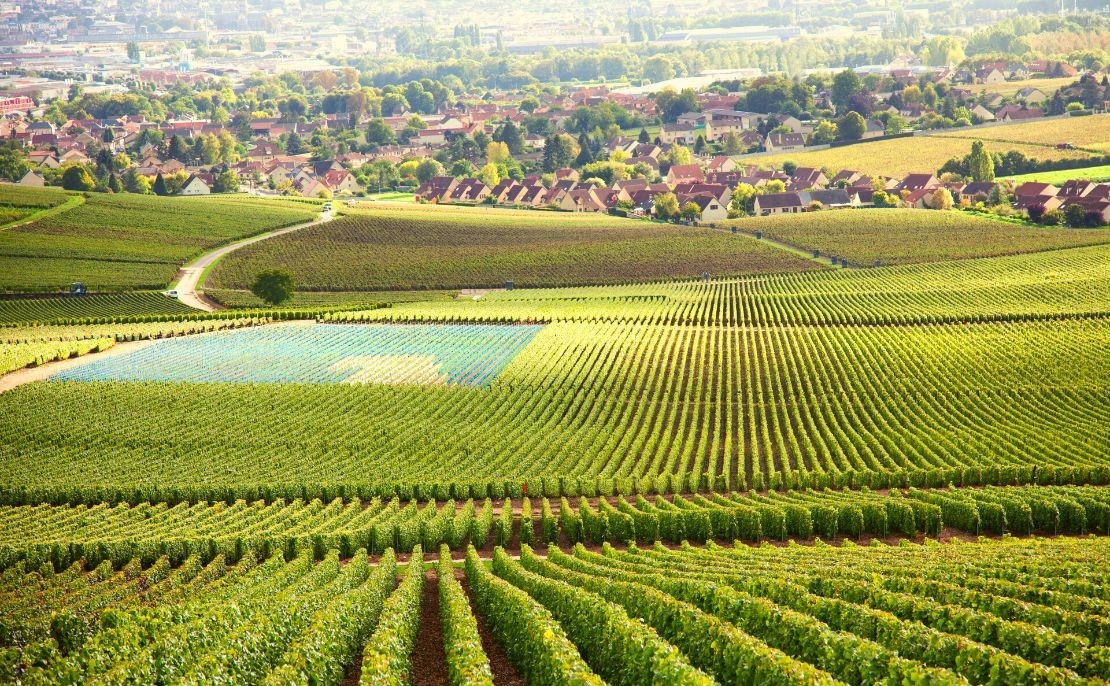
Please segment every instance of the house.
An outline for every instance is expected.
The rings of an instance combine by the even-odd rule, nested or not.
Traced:
[[[727,205],[731,198],[732,192],[729,187],[722,185],[702,183],[680,183],[675,185],[674,190],[675,195],[684,195],[688,196],[701,195],[709,195],[715,198],[721,203]]]
[[[833,209],[838,209],[858,206],[859,202],[858,195],[842,189],[830,189],[826,190],[813,190],[800,194],[803,202],[807,201],[807,206],[811,205],[816,202],[821,204],[824,208]]]
[[[453,202],[480,202],[491,194],[491,190],[486,184],[479,180],[474,178],[465,178],[460,180],[450,192],[449,199]]]
[[[602,212],[606,210],[606,206],[593,187],[588,188],[579,188],[572,190],[565,194],[559,204],[559,207],[564,210],[576,212]]]
[[[1016,121],[1027,120],[1035,118],[1040,118],[1044,116],[1044,112],[1038,108],[1030,108],[1013,104],[1007,104],[1000,108],[995,113],[996,119],[1000,121]]]
[[[924,189],[930,190],[940,186],[940,182],[933,174],[910,174],[903,178],[901,182],[896,185],[894,189],[900,193],[902,191],[909,191],[911,192]]]
[[[1045,212],[1060,208],[1065,200],[1054,195],[1049,195],[1028,195],[1016,196],[1013,208],[1021,210],[1028,210],[1033,207],[1043,208]]]
[[[792,190],[806,190],[812,188],[823,188],[827,186],[829,182],[827,178],[820,169],[805,167],[797,167],[791,178],[790,185]]]
[[[211,189],[208,183],[195,174],[191,174],[181,188],[181,195],[187,196],[204,195],[211,193]]]
[[[684,182],[700,182],[704,181],[705,177],[704,173],[698,164],[686,164],[682,165],[674,165],[670,168],[666,177],[667,183],[673,185]]]
[[[42,167],[52,169],[56,169],[60,167],[61,163],[57,156],[51,151],[33,151],[28,154],[28,161],[32,164]]]
[[[800,213],[806,209],[807,205],[802,199],[799,193],[792,192],[760,195],[755,197],[754,204],[754,211],[757,216],[763,216],[775,214]]]
[[[697,134],[697,130],[695,126],[688,124],[666,124],[661,127],[659,139],[663,144],[692,145],[696,142]]]
[[[1048,99],[1046,94],[1039,89],[1034,87],[1027,87],[1021,89],[1017,92],[1015,98],[1028,104],[1037,104],[1042,103]]]
[[[982,105],[978,104],[969,111],[975,119],[980,122],[996,121],[996,117],[993,112],[992,112]]]
[[[1059,189],[1057,195],[1066,198],[1076,198],[1088,196],[1093,191],[1100,185],[1088,180],[1067,180]]]
[[[448,176],[435,176],[420,185],[415,192],[415,199],[430,202],[437,202],[443,199],[448,198],[459,182],[454,177]]]
[[[1084,197],[1072,197],[1063,200],[1060,205],[1060,210],[1066,210],[1069,206],[1076,205],[1080,206],[1088,217],[1093,216],[1099,224],[1103,225],[1110,224],[1110,200],[1088,196]]]
[[[545,202],[556,206],[560,204],[566,195],[577,187],[577,181],[570,179],[557,180],[547,192],[545,196]]]
[[[863,176],[860,172],[852,170],[841,170],[829,181],[827,185],[833,187],[851,187],[857,183]]]
[[[1015,199],[1020,202],[1024,199],[1034,198],[1042,196],[1054,196],[1058,195],[1060,189],[1051,184],[1039,182],[1026,182],[1015,187],[1014,191]]]
[[[963,186],[956,197],[961,200],[966,199],[970,202],[977,202],[981,201],[986,202],[994,191],[997,186],[994,182],[972,182]]]
[[[711,142],[720,140],[730,133],[738,135],[742,134],[745,130],[744,119],[740,117],[717,117],[715,116],[707,121],[705,127],[705,136],[706,140]]]
[[[29,171],[18,181],[18,185],[34,187],[45,187],[45,180],[42,175],[34,171]]]
[[[803,150],[805,146],[805,140],[803,135],[799,133],[774,133],[767,136],[764,144],[767,152],[794,152]]]
[[[353,194],[357,193],[361,190],[356,179],[352,173],[345,169],[333,169],[326,172],[321,176],[316,177],[334,194]]]
[[[731,172],[737,168],[735,161],[731,158],[726,156],[720,156],[712,158],[707,165],[707,172]]]
[[[1005,82],[1006,78],[1005,74],[997,68],[991,68],[978,69],[975,74],[975,79],[976,83],[987,84],[993,84]]]
[[[723,221],[728,218],[728,211],[727,206],[720,203],[718,199],[709,194],[699,194],[691,196],[680,196],[678,199],[680,208],[684,208],[689,203],[693,203],[699,207],[699,215],[700,221],[709,223]]]
[[[904,206],[919,209],[925,209],[930,207],[932,195],[936,190],[932,188],[921,188],[913,190],[901,192],[901,198]]]
[[[558,181],[570,180],[576,182],[580,180],[580,175],[578,171],[572,168],[562,168],[554,171],[554,178]]]

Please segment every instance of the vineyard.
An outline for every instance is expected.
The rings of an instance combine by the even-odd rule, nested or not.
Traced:
[[[181,338],[63,372],[53,378],[68,381],[151,381],[309,383],[460,385],[485,388],[540,331],[540,326],[413,325],[409,326],[359,325],[293,325],[260,328]]]
[[[157,292],[134,292],[108,295],[91,295],[76,297],[44,297],[0,299],[0,326],[11,324],[43,323],[64,320],[110,317],[134,317],[146,315],[183,315],[194,311],[190,308]]]
[[[0,684],[477,685],[1098,685],[1110,678],[1110,293],[1110,249],[1105,232],[1031,229],[960,214],[844,211],[840,223],[803,217],[746,219],[741,233],[556,213],[400,206],[345,210],[350,216],[248,246],[216,265],[213,295],[240,309],[194,312],[154,291],[0,300]],[[123,288],[148,267],[156,282],[204,247],[312,214],[313,205],[184,199],[155,207],[153,199],[0,190],[0,201],[36,214],[30,224],[0,230],[0,289],[54,288],[47,267],[89,263]],[[285,308],[261,307],[243,288],[256,268],[289,266],[303,289]],[[757,228],[773,238],[878,268],[835,269],[744,233]],[[16,239],[52,245],[53,257],[3,255]],[[546,287],[485,291],[507,280]]]
[[[809,250],[818,250],[822,255],[839,257],[856,266],[893,265],[984,257],[1110,243],[1110,230],[1042,228],[1011,224],[971,214],[958,212],[926,212],[910,209],[873,209],[848,212],[810,213],[753,218],[738,222],[737,226],[747,233],[762,232],[769,237]]]
[[[146,563],[138,556],[122,564],[14,565],[0,575],[0,679],[21,683],[136,683],[367,684],[404,683],[427,662],[439,660],[454,684],[489,684],[512,675],[536,684],[769,684],[870,684],[903,681],[925,684],[1099,684],[1107,673],[1110,632],[1102,588],[1107,538],[1048,540],[1009,539],[976,543],[760,547],[736,546],[604,548],[594,553],[579,545],[567,553],[551,546],[543,557],[524,544],[518,561],[498,547],[486,563],[471,545],[461,571],[445,550],[426,573],[419,544],[402,564],[390,547],[372,564],[362,548],[342,565],[340,549],[246,550],[204,558],[191,552],[175,565],[166,554]],[[414,650],[417,636],[433,622],[439,626],[435,652]],[[489,659],[504,649],[511,664]]]
[[[116,291],[136,289],[159,289],[168,284],[184,261],[210,247],[235,239],[283,226],[306,222],[315,216],[311,205],[242,198],[162,198],[153,196],[92,194],[83,202],[63,212],[0,231],[0,291],[54,291],[67,289],[71,282],[83,282],[90,290]],[[58,191],[19,189],[21,203],[36,202],[31,199],[41,193],[45,203],[56,196]]]
[[[62,505],[0,506],[0,570],[21,566],[34,568],[48,563],[59,569],[81,561],[94,567],[107,560],[117,569],[136,559],[145,567],[165,556],[174,567],[194,555],[206,564],[220,554],[233,563],[250,550],[293,556],[311,550],[318,558],[334,547],[346,558],[365,548],[371,555],[422,545],[428,551],[444,546],[456,552],[475,547],[532,545],[568,547],[575,544],[630,543],[782,542],[790,540],[861,541],[964,535],[1110,534],[1110,491],[1095,486],[991,486],[982,488],[896,489],[885,492],[802,488],[788,491],[546,498],[526,496],[517,501],[486,499],[445,502],[353,497],[306,501],[302,498],[225,502]]]
[[[214,288],[247,288],[258,270],[278,266],[291,271],[302,289],[315,291],[398,290],[443,290],[500,286],[512,279],[518,288],[637,282],[656,279],[691,279],[707,271],[715,275],[739,275],[820,269],[818,264],[746,237],[700,229],[606,217],[583,217],[565,213],[530,212],[477,208],[413,208],[361,211],[340,220],[249,246],[219,263],[206,284]]]

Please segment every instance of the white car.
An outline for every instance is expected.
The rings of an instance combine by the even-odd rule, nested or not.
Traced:
[[[174,299],[178,299],[179,295],[177,290],[169,290],[164,293],[165,296]]]

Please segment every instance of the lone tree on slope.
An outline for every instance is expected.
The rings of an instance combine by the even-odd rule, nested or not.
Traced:
[[[286,271],[274,269],[261,271],[256,277],[251,289],[252,293],[270,305],[279,305],[291,299],[294,293],[294,280],[292,274]]]

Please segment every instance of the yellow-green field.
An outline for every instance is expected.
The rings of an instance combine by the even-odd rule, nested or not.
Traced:
[[[1062,77],[1058,78],[1035,78],[1011,81],[993,84],[975,84],[970,87],[973,92],[990,94],[997,93],[1007,97],[1012,97],[1020,90],[1027,87],[1037,88],[1050,98],[1054,92],[1060,88],[1067,86],[1077,81],[1078,77]]]
[[[1014,150],[1039,160],[1080,159],[1091,154],[1083,150],[1056,150],[1055,143],[1067,141],[1087,150],[1110,151],[1110,118],[1106,114],[1086,117],[1048,120],[1001,125],[977,129],[961,129],[953,131],[800,153],[791,153],[753,158],[753,163],[766,167],[781,167],[784,162],[792,161],[800,165],[827,169],[833,172],[848,168],[872,175],[898,176],[913,173],[934,172],[951,158],[967,154],[973,139],[983,140],[988,150],[1001,153]]]

